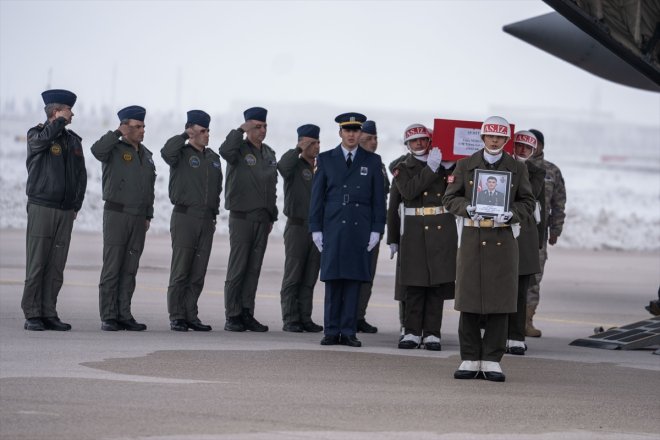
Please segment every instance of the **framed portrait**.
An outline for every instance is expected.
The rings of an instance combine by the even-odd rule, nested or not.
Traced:
[[[499,214],[509,211],[511,180],[511,172],[491,170],[476,169],[474,173],[472,201],[471,204],[476,207],[476,213],[480,214],[485,217],[494,217]]]

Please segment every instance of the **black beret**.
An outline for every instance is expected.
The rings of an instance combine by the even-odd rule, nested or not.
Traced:
[[[46,105],[51,104],[59,104],[68,105],[69,107],[73,107],[76,101],[77,97],[75,94],[67,90],[57,89],[53,89],[42,92],[42,96],[43,100]]]
[[[313,138],[318,140],[320,132],[320,127],[313,124],[306,124],[298,127],[297,132],[298,136],[305,137]]]
[[[261,107],[254,107],[248,109],[244,111],[244,115],[245,121],[254,120],[262,122],[266,122],[267,110]]]
[[[129,106],[122,109],[117,113],[120,121],[128,119],[143,121],[146,115],[146,109],[140,106],[135,105]]]
[[[195,124],[208,129],[210,124],[210,115],[205,112],[201,110],[191,110],[187,112],[187,123],[191,124]]]
[[[366,120],[362,125],[362,132],[365,133],[373,135],[377,135],[377,130],[375,121],[370,120]]]

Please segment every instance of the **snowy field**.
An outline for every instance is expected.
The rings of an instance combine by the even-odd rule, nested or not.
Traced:
[[[660,126],[634,126],[601,119],[598,123],[575,117],[562,119],[539,115],[525,117],[525,128],[534,127],[543,130],[546,138],[546,158],[559,166],[564,174],[568,196],[566,225],[557,246],[570,248],[659,251],[660,247]],[[33,112],[22,116],[0,114],[0,228],[26,228],[25,164],[26,150],[25,134],[28,128],[43,120],[43,113]],[[71,128],[83,137],[88,173],[88,185],[85,201],[73,230],[102,231],[101,164],[88,152],[93,142],[108,130],[118,127],[113,113],[103,119],[93,112],[84,116],[76,115]],[[183,131],[183,124],[168,114],[152,115],[147,113],[145,144],[154,154],[157,170],[156,204],[152,230],[168,231],[171,206],[167,193],[168,169],[160,157],[160,149],[168,137]],[[322,151],[334,147],[338,142],[336,127],[328,116],[339,113],[341,109],[325,109],[322,116],[312,117],[299,106],[285,105],[280,110],[279,120],[269,116],[269,131],[266,141],[280,156],[296,143],[295,128],[306,121],[328,120],[322,125],[321,140]],[[400,139],[408,120],[431,124],[431,118],[416,115],[379,112],[379,151],[386,165],[405,151]],[[216,151],[229,129],[240,125],[241,111],[229,115],[212,115],[211,145]],[[217,233],[227,234],[227,212],[221,209]],[[285,218],[282,214],[274,230],[278,235],[283,233]],[[281,208],[283,198],[280,178],[278,202]],[[516,114],[510,108],[507,114]]]

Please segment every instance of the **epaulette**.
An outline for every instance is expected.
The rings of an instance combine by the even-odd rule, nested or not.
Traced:
[[[70,134],[75,137],[80,141],[82,141],[82,138],[76,133],[72,130],[68,129],[66,131]]]

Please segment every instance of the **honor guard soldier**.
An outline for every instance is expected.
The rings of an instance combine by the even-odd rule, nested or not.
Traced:
[[[527,293],[531,278],[541,270],[538,255],[542,244],[537,226],[541,219],[541,201],[544,197],[544,185],[545,171],[528,160],[532,155],[537,146],[537,140],[533,133],[526,131],[519,131],[514,134],[514,158],[525,165],[528,171],[532,192],[536,201],[536,208],[533,213],[520,219],[520,234],[517,238],[519,250],[519,261],[517,303],[517,312],[509,315],[508,324],[507,353],[518,355],[524,355],[527,348],[525,342],[526,309]]]
[[[232,129],[219,149],[220,154],[227,162],[227,172],[225,194],[225,207],[229,212],[230,252],[224,291],[226,323],[224,329],[228,331],[246,331],[265,332],[269,329],[254,318],[255,300],[258,281],[267,244],[268,236],[278,215],[276,204],[277,165],[275,153],[264,141],[267,131],[267,110],[259,106],[245,110],[244,115],[245,122],[237,129]]]
[[[38,331],[49,330],[66,331],[71,329],[71,325],[60,320],[56,308],[58,295],[63,283],[63,274],[68,254],[73,224],[82,205],[86,189],[87,177],[81,139],[77,134],[65,127],[71,123],[74,115],[72,108],[77,98],[75,94],[66,90],[55,89],[42,92],[42,97],[45,104],[46,122],[30,129],[27,134],[27,158],[26,163],[28,174],[26,193],[28,197],[27,211],[28,217],[26,236],[26,276],[21,306],[26,320],[24,326],[26,330]]]
[[[373,282],[376,272],[380,243],[372,250],[371,261],[371,281],[362,284],[360,292],[357,327],[358,332],[369,333],[377,333],[378,328],[369,324],[366,320],[366,312],[373,288]],[[375,153],[378,147],[378,140],[376,124],[374,121],[368,120],[363,123],[359,140],[359,145],[366,150],[370,152]],[[384,163],[382,169],[384,180],[384,191],[386,202],[390,187],[390,183]]]
[[[284,181],[284,214],[288,217],[284,232],[285,264],[281,292],[281,299],[283,330],[290,332],[320,332],[324,328],[312,321],[313,293],[320,269],[320,253],[312,241],[308,223],[314,163],[320,149],[319,136],[320,128],[312,124],[307,124],[297,128],[298,140],[296,148],[289,150],[280,158],[277,168]]]
[[[404,325],[405,319],[405,312],[404,289],[400,282],[400,260],[398,251],[399,247],[401,232],[401,222],[400,209],[402,202],[401,196],[395,185],[391,185],[389,193],[389,203],[387,207],[387,237],[386,242],[390,249],[390,259],[393,259],[396,254],[395,271],[395,276],[394,299],[398,302],[400,329],[400,336],[399,341],[405,334],[405,329]],[[409,153],[399,157],[391,162],[388,167],[389,171],[393,175],[397,165],[408,157]]]
[[[199,110],[192,110],[187,113],[187,121],[184,132],[170,138],[161,151],[161,156],[170,167],[169,196],[174,207],[171,217],[170,229],[172,242],[172,253],[171,270],[167,298],[171,330],[176,331],[212,331],[211,326],[203,324],[198,316],[198,299],[203,289],[208,264],[212,247],[216,218],[219,212],[219,208],[223,177],[219,155],[208,148],[210,116],[206,112]]]
[[[565,219],[566,189],[561,170],[553,163],[544,159],[544,135],[538,130],[530,129],[537,139],[538,143],[534,155],[530,158],[530,162],[545,170],[544,208],[541,223],[541,237],[543,245],[539,253],[541,271],[532,278],[528,291],[527,300],[526,337],[541,337],[542,332],[534,326],[533,319],[540,300],[540,283],[542,279],[545,265],[548,258],[547,245],[554,246],[562,232]]]
[[[453,376],[458,379],[478,378],[482,374],[486,380],[502,382],[506,379],[499,363],[506,349],[508,314],[516,311],[516,298],[518,275],[518,246],[511,225],[532,214],[534,207],[534,200],[526,166],[502,150],[511,135],[510,125],[504,118],[493,116],[482,123],[481,134],[485,147],[467,158],[459,160],[453,173],[448,180],[448,186],[443,201],[447,209],[456,216],[463,217],[462,235],[457,260],[456,292],[455,309],[460,312],[459,327],[460,354],[463,361]],[[494,170],[510,172],[510,210],[487,219],[476,212],[476,207],[471,204],[476,169]],[[481,331],[482,324],[486,327],[482,338]]]
[[[418,348],[422,343],[426,350],[441,351],[440,333],[444,300],[453,299],[456,274],[456,258],[457,236],[455,218],[442,207],[442,200],[446,187],[448,173],[441,165],[442,155],[439,148],[430,149],[431,137],[429,130],[421,124],[412,124],[404,131],[404,141],[411,154],[394,168],[394,181],[392,193],[399,193],[393,199],[399,198],[403,201],[402,218],[403,226],[399,241],[399,255],[400,259],[399,280],[404,289],[405,307],[404,327],[406,333],[397,346],[402,349]]]
[[[336,148],[320,154],[317,159],[317,167],[313,181],[310,211],[310,230],[314,242],[321,253],[321,268],[320,279],[326,283],[325,290],[324,335],[320,345],[334,345],[339,343],[358,348],[362,343],[356,338],[360,285],[371,280],[371,253],[377,245],[384,230],[386,215],[382,163],[379,155],[367,151],[358,145],[361,127],[367,117],[358,113],[345,113],[336,117],[335,121],[339,123],[339,135],[342,141]]]
[[[145,239],[154,211],[154,190],[156,175],[152,154],[142,143],[145,131],[144,121],[147,110],[139,106],[129,106],[117,112],[120,124],[117,130],[109,131],[98,140],[91,148],[92,153],[102,164],[102,185],[104,205],[103,224],[103,262],[99,287],[99,301],[102,324],[101,328],[105,331],[116,331],[120,330],[137,331],[146,330],[146,325],[135,321],[131,311],[131,302],[135,287],[140,258],[144,248]]]

